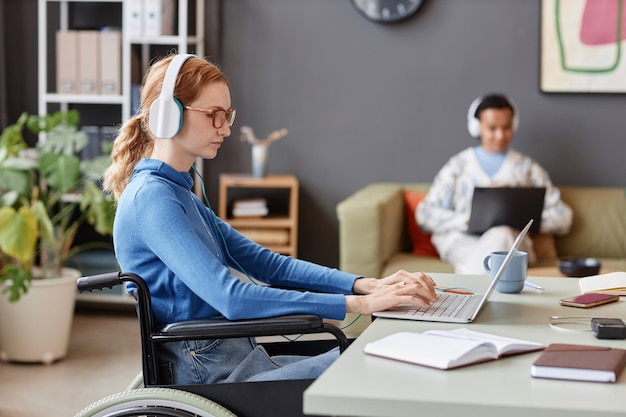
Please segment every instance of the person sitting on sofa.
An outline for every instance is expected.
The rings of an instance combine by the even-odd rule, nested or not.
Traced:
[[[514,150],[510,146],[519,122],[518,110],[511,100],[500,94],[492,94],[476,98],[468,110],[468,130],[471,136],[480,139],[481,145],[469,147],[451,158],[437,174],[425,198],[418,206],[416,212],[416,221],[423,230],[432,233],[432,241],[442,259],[453,266],[457,274],[484,274],[483,259],[491,252],[509,249],[519,231],[506,226],[493,227],[479,236],[467,233],[474,187],[519,186],[547,187],[541,221],[541,233],[560,235],[568,233],[572,222],[572,210],[560,199],[560,192],[552,183],[546,170],[531,158]],[[531,239],[527,237],[519,249],[527,252],[531,266],[536,259]]]

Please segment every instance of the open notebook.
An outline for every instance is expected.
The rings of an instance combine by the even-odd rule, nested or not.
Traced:
[[[497,272],[493,278],[485,294],[476,294],[472,295],[452,293],[440,293],[438,300],[427,309],[414,305],[402,305],[391,309],[373,313],[374,316],[379,317],[426,321],[432,321],[456,323],[468,323],[473,321],[493,292],[504,271],[509,263],[513,255],[533,224],[533,220],[531,219],[517,237]]]

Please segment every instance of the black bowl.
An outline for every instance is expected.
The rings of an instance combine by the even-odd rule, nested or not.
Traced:
[[[558,262],[558,268],[563,274],[569,277],[584,277],[598,274],[601,267],[601,263],[598,259],[592,258],[561,258]]]

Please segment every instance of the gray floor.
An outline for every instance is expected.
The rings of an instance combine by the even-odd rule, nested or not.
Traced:
[[[41,365],[0,363],[0,417],[65,417],[72,416],[93,402],[112,394],[124,390],[141,370],[141,356],[138,323],[133,312],[88,311],[80,310],[75,314],[70,345],[67,357],[50,365]]]

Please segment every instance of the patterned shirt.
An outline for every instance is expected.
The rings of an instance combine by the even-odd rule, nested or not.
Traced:
[[[468,148],[452,157],[437,174],[425,198],[419,205],[416,211],[416,220],[422,229],[433,234],[433,241],[440,254],[445,253],[452,243],[446,236],[456,234],[467,230],[470,214],[474,187],[519,186],[547,187],[541,221],[541,233],[561,235],[568,233],[572,222],[572,210],[560,198],[560,192],[552,183],[546,171],[531,158],[511,149],[507,152],[506,157],[499,170],[491,178],[481,166],[473,148]]]

